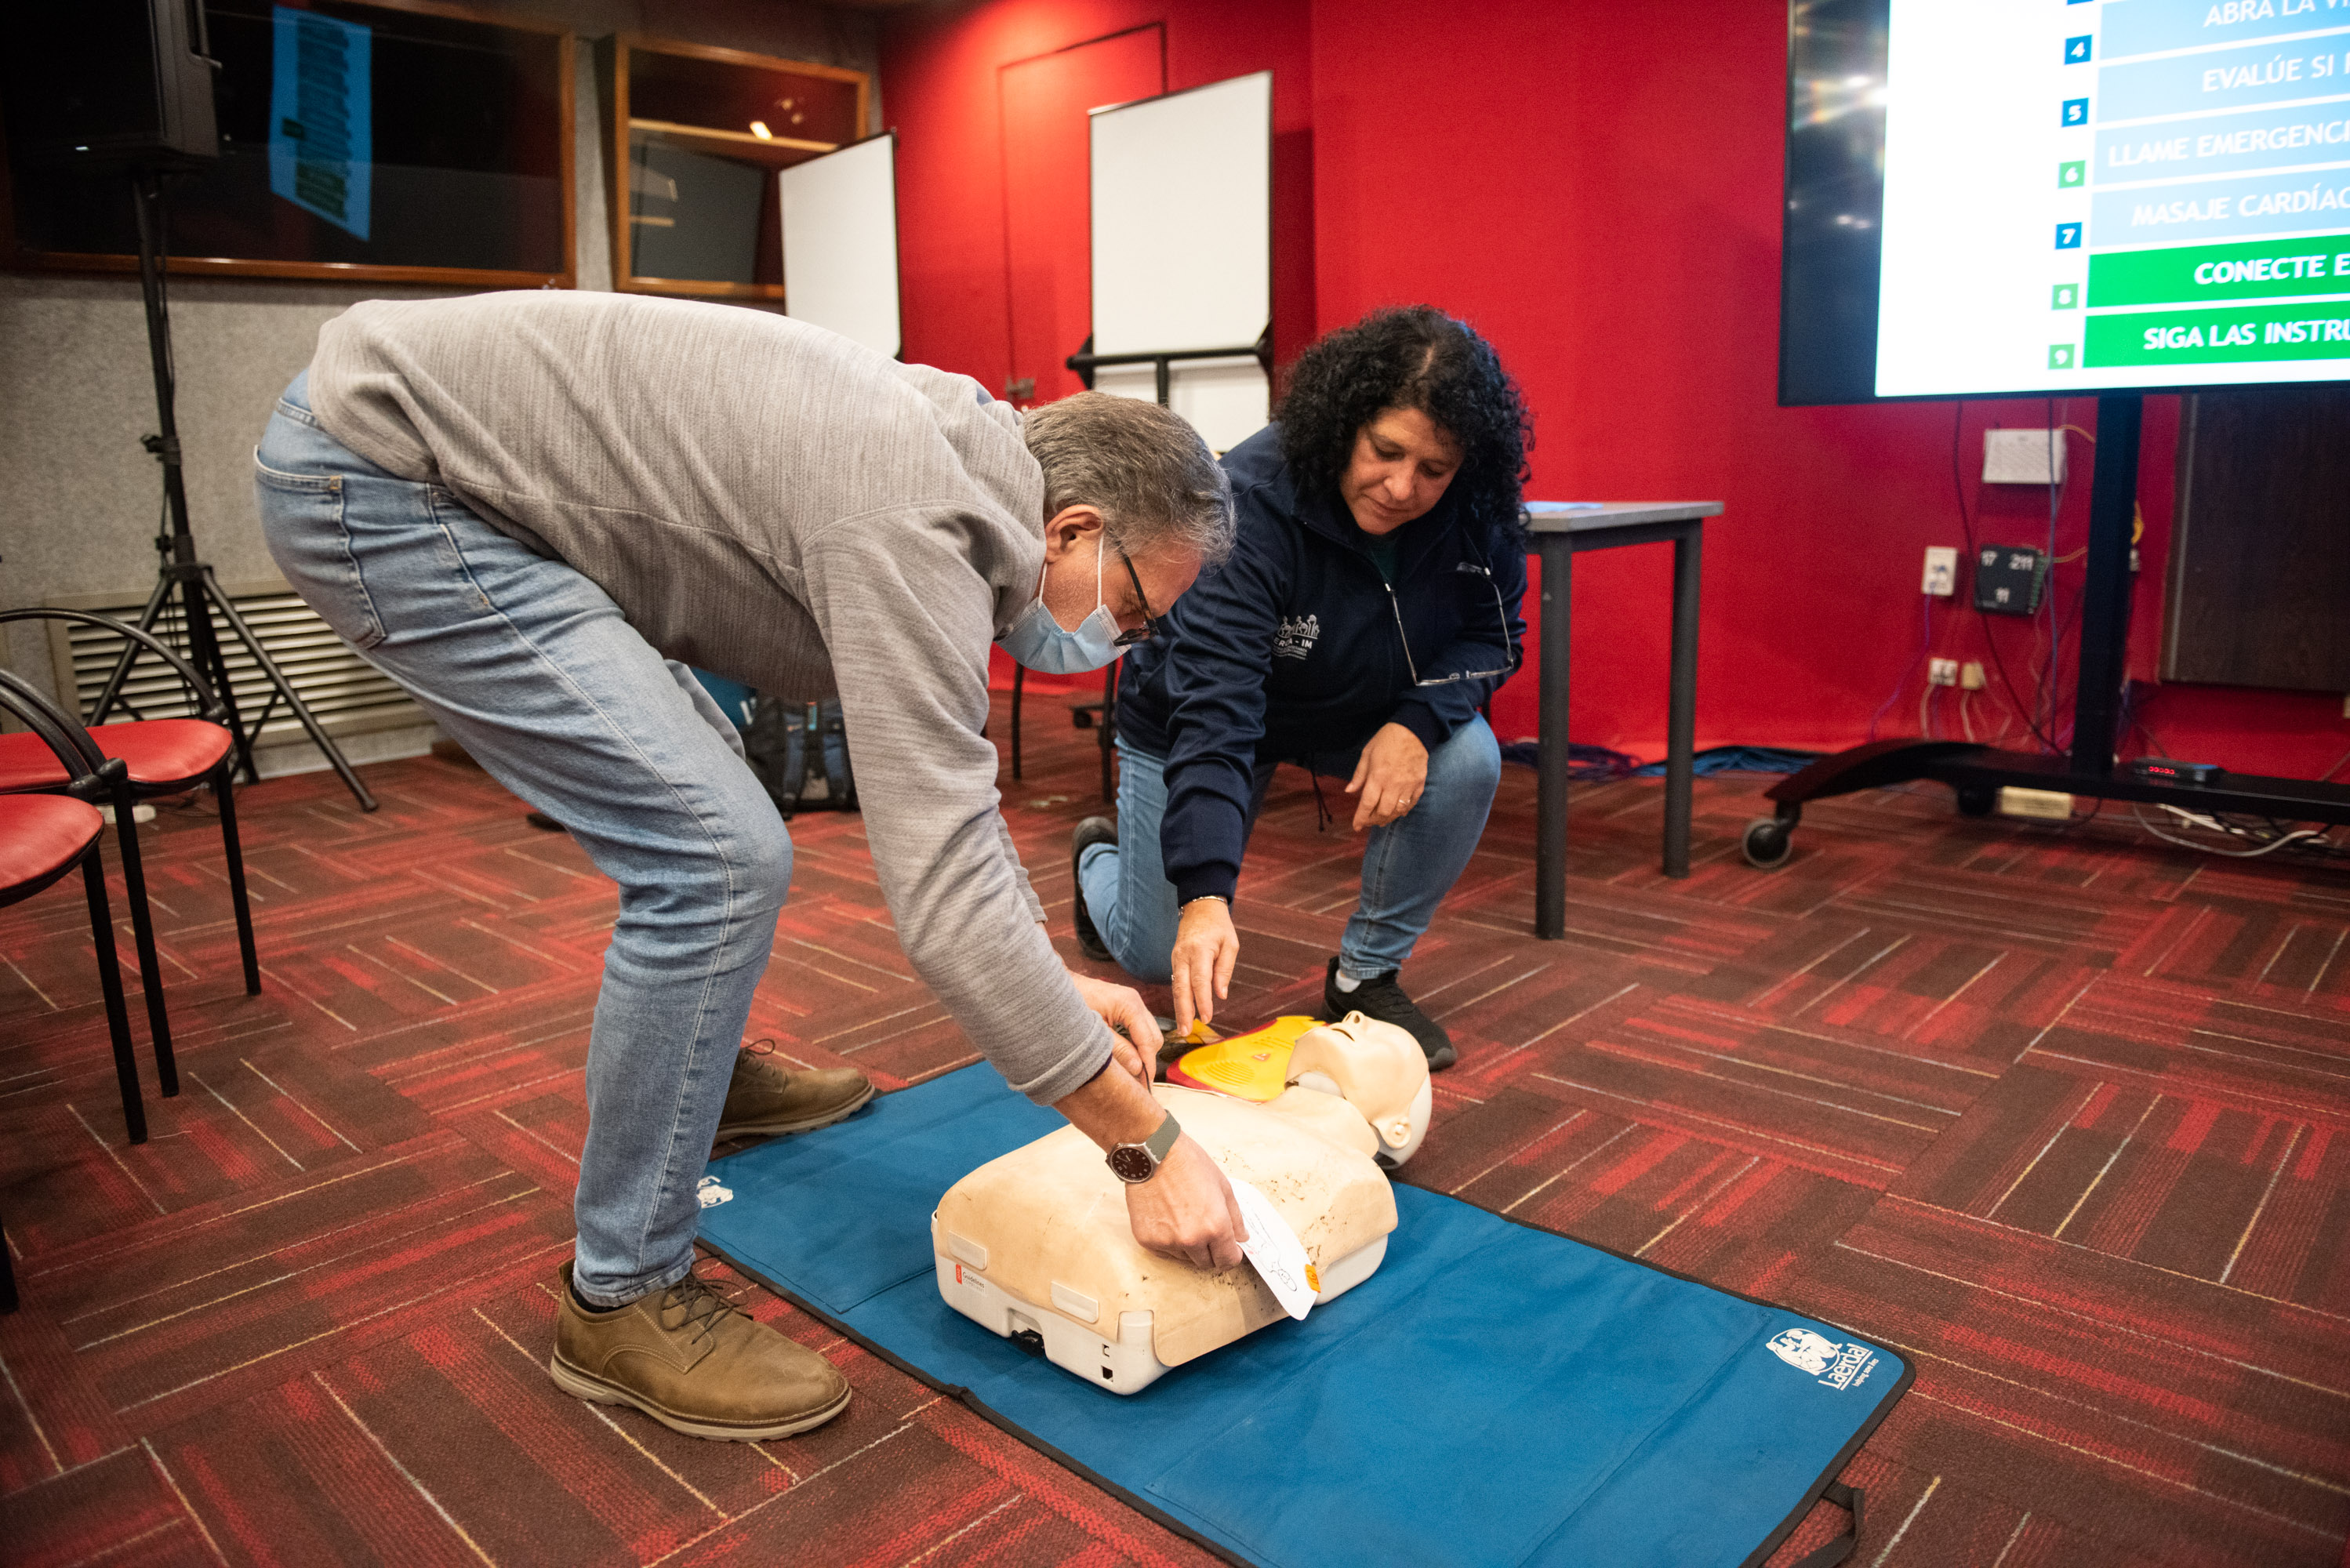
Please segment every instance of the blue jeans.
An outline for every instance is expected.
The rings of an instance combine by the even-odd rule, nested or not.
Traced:
[[[448,490],[389,475],[328,436],[307,409],[305,376],[286,389],[256,452],[256,488],[266,543],[286,578],[338,635],[407,688],[443,730],[504,786],[560,821],[620,892],[587,1058],[588,1122],[576,1199],[576,1289],[592,1304],[615,1305],[676,1282],[690,1271],[700,1209],[697,1195],[756,984],[766,967],[793,859],[781,815],[743,761],[735,731],[683,665],[667,661],[628,624],[608,594],[568,565],[537,556],[466,509]]]
[[[1496,740],[1482,717],[1473,719],[1430,753],[1425,788],[1412,810],[1391,824],[1368,830],[1363,860],[1361,898],[1344,931],[1338,957],[1344,972],[1363,979],[1398,969],[1409,956],[1441,900],[1462,873],[1481,837],[1500,778],[1501,758]],[[1139,980],[1166,982],[1180,915],[1176,890],[1164,874],[1159,835],[1167,803],[1163,762],[1119,741],[1118,843],[1094,846],[1079,860],[1079,892],[1101,938],[1123,970]],[[1316,775],[1343,782],[1351,777],[1360,753],[1315,756],[1307,763]],[[1261,761],[1255,767],[1248,822],[1252,830],[1278,764]],[[1341,794],[1334,808],[1350,821],[1355,799]]]

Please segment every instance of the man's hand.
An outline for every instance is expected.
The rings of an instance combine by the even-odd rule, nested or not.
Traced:
[[[1228,1179],[1195,1141],[1184,1135],[1149,1181],[1127,1187],[1129,1222],[1138,1241],[1153,1251],[1212,1270],[1230,1268],[1243,1260],[1240,1245],[1247,1234]],[[1120,1063],[1111,1063],[1085,1085],[1055,1102],[1054,1107],[1106,1153],[1117,1145],[1147,1142],[1167,1116],[1151,1091],[1135,1080]]]
[[[1215,1272],[1241,1263],[1247,1231],[1227,1177],[1189,1134],[1181,1136],[1150,1180],[1126,1187],[1130,1226],[1138,1241],[1151,1251]]]
[[[1415,806],[1425,788],[1428,749],[1408,728],[1391,722],[1382,726],[1363,750],[1346,793],[1361,797],[1349,831],[1359,832],[1367,826],[1380,826],[1396,821]]]
[[[1187,1038],[1194,1019],[1212,1023],[1215,1002],[1226,997],[1240,948],[1227,903],[1212,896],[1194,900],[1182,908],[1176,941],[1170,954],[1171,985],[1177,1039]]]
[[[1157,1056],[1163,1038],[1153,1015],[1136,991],[1071,971],[1070,978],[1087,1006],[1108,1023],[1116,1033],[1113,1063],[1134,1077],[1147,1090],[1154,1076]]]

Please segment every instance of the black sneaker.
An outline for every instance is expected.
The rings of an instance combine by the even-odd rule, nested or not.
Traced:
[[[1087,849],[1098,844],[1117,844],[1118,837],[1117,827],[1110,818],[1091,815],[1082,821],[1074,831],[1071,859],[1076,933],[1084,956],[1097,961],[1113,961],[1112,955],[1102,941],[1089,913],[1078,875],[1080,859]]]
[[[1431,1072],[1448,1069],[1457,1061],[1457,1053],[1446,1032],[1406,995],[1398,982],[1398,970],[1361,980],[1353,992],[1342,992],[1336,985],[1339,960],[1334,956],[1329,961],[1324,999],[1326,1012],[1333,1021],[1357,1011],[1375,1020],[1402,1027],[1419,1043]]]

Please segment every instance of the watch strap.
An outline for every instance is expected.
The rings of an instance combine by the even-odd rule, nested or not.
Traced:
[[[1164,1163],[1181,1134],[1181,1128],[1170,1112],[1165,1116],[1159,1127],[1146,1141],[1144,1147],[1152,1158],[1154,1166]]]

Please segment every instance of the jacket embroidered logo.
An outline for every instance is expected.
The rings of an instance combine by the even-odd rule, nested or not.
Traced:
[[[1274,640],[1274,651],[1276,656],[1302,659],[1307,657],[1322,632],[1317,615],[1309,615],[1300,618],[1284,618]]]

